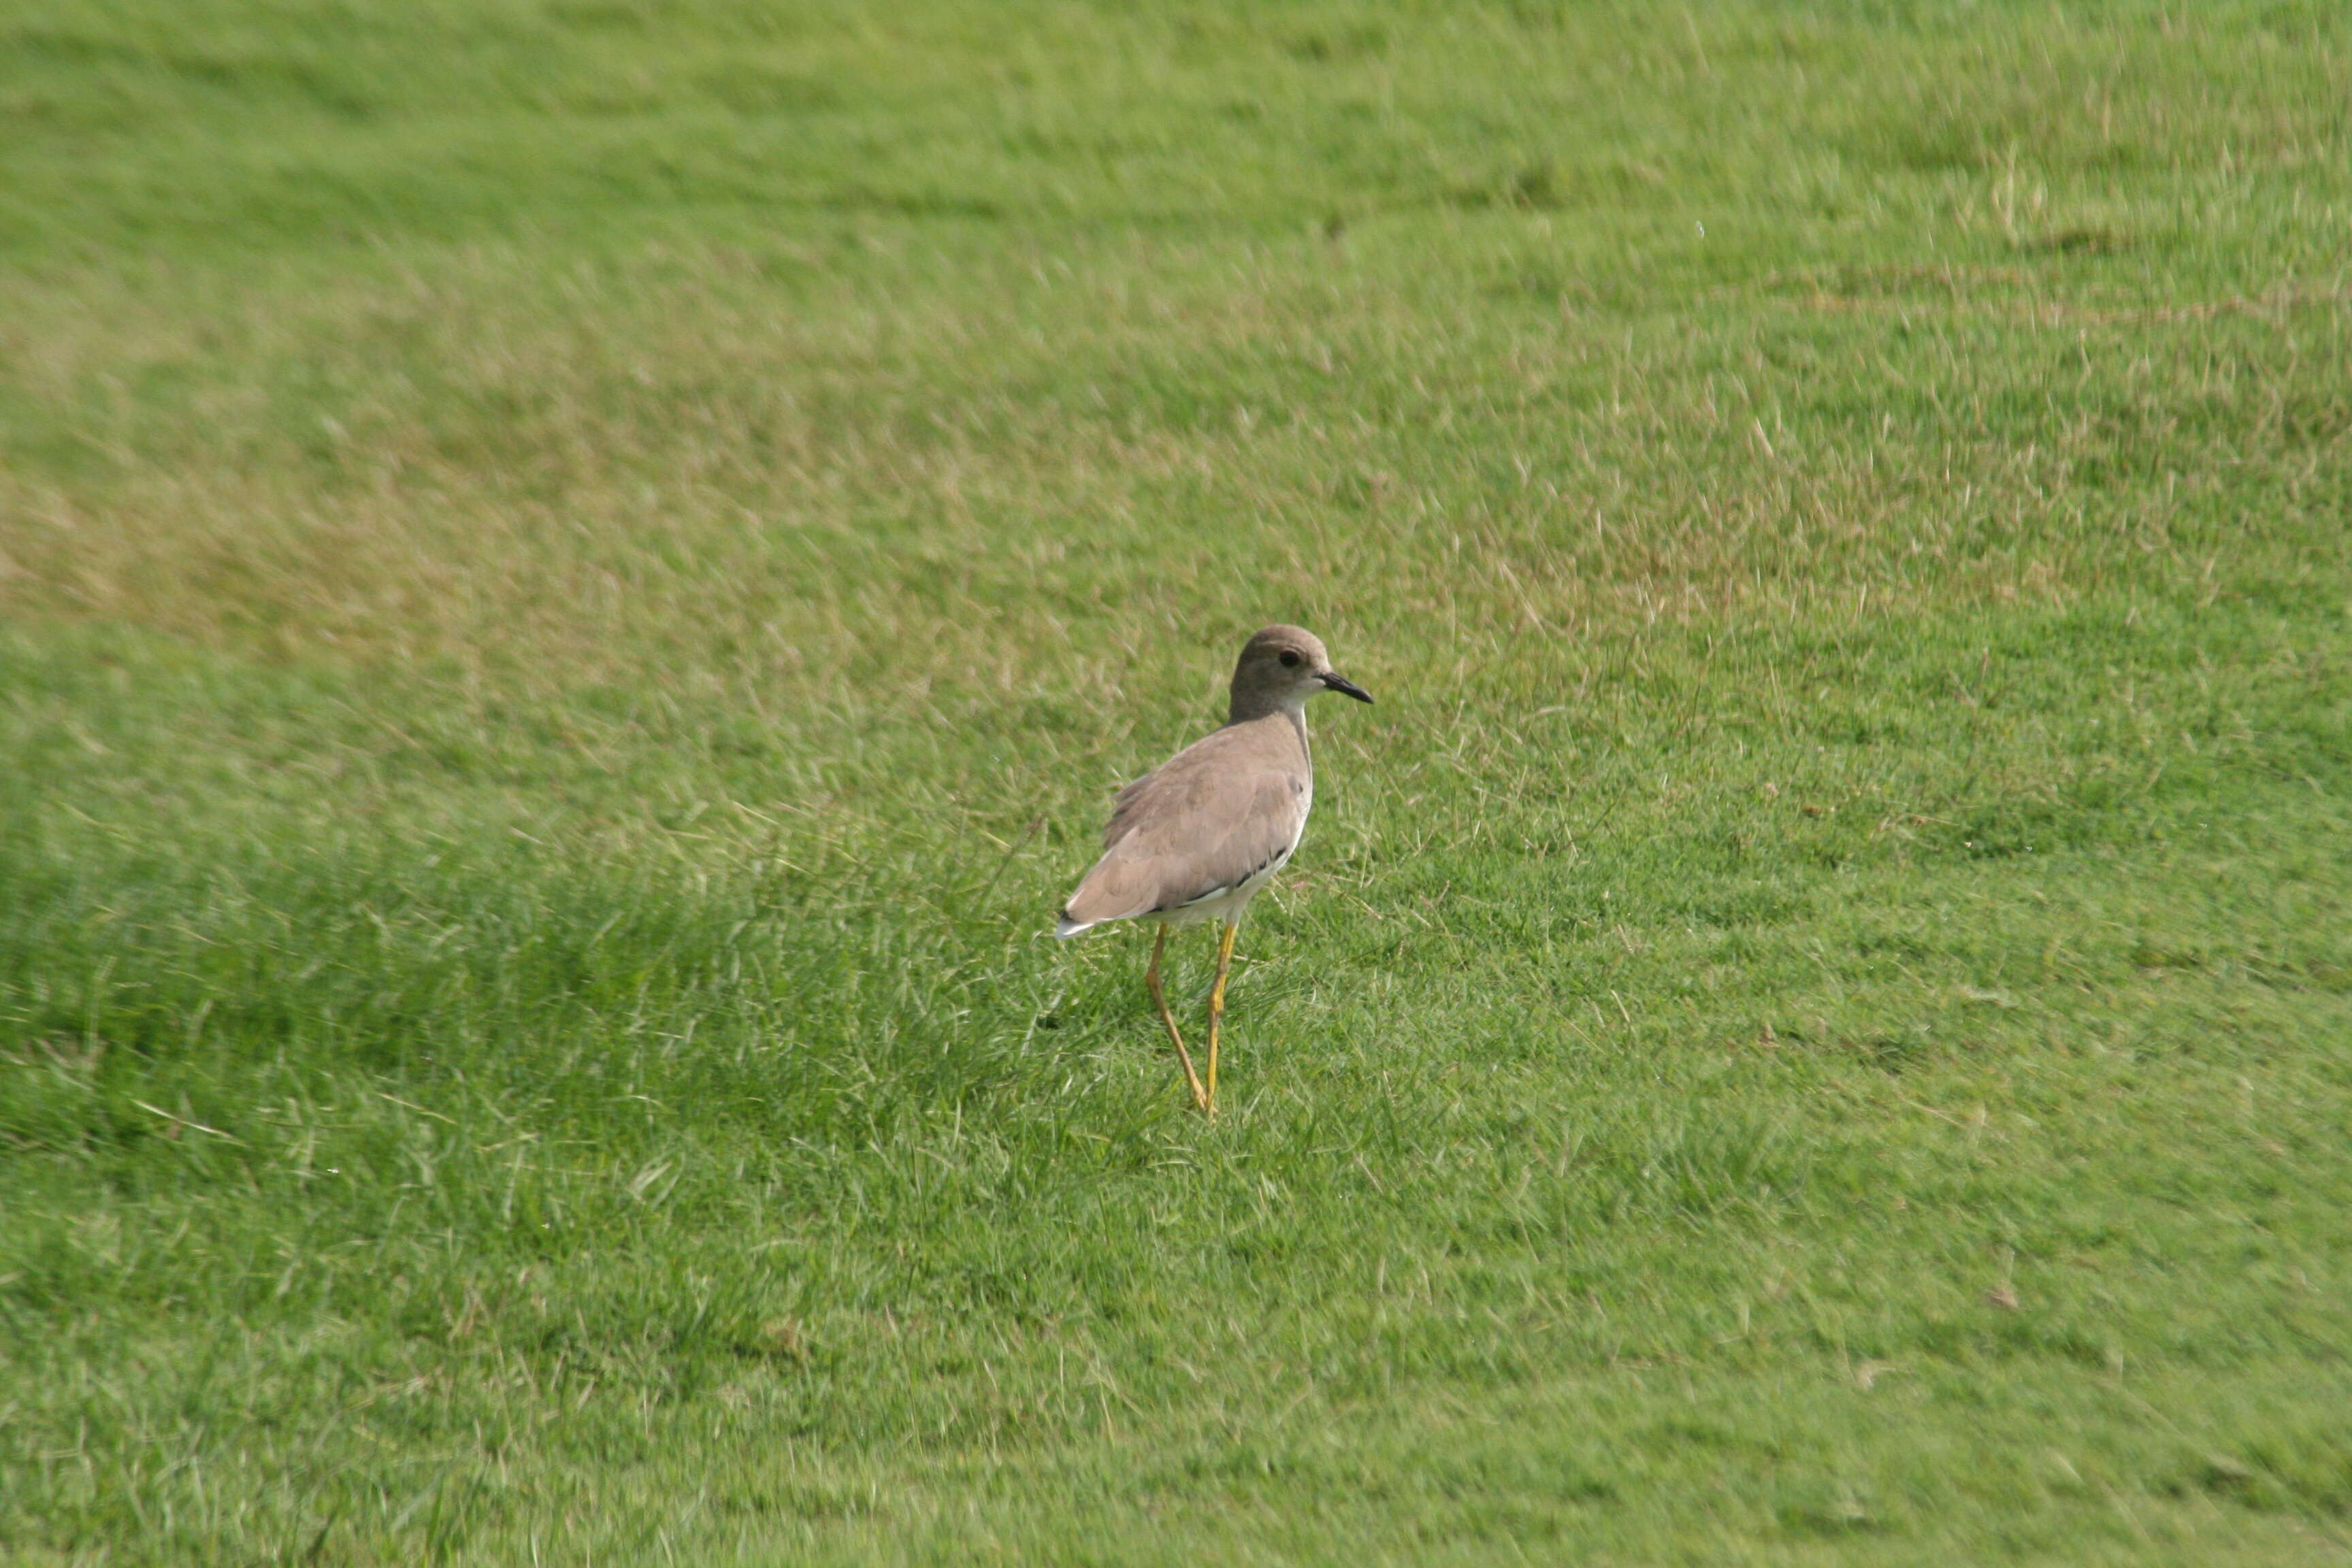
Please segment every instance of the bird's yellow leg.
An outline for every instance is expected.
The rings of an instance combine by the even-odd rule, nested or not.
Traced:
[[[1205,1110],[1213,1117],[1218,1059],[1220,1026],[1224,1005],[1225,987],[1238,929],[1237,923],[1227,923],[1223,926],[1220,937],[1215,980],[1210,995]]]
[[[1163,924],[1158,927],[1153,951],[1146,976],[1147,987],[1160,1020],[1177,1053],[1197,1108],[1205,1112],[1209,1110],[1211,1101],[1191,1058],[1165,999],[1160,967],[1169,929]]]

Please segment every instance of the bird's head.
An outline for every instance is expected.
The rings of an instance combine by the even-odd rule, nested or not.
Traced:
[[[1333,669],[1323,643],[1311,633],[1295,626],[1276,625],[1264,628],[1252,637],[1242,650],[1232,682],[1232,721],[1238,721],[1278,710],[1297,708],[1318,691],[1335,690],[1369,704],[1371,696]]]

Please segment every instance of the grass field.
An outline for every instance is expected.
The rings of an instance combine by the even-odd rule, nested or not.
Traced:
[[[698,0],[20,0],[0,11],[0,1558],[11,1563],[2313,1563],[2352,1561],[2352,16],[2336,4],[770,5]],[[1312,626],[1380,704],[1318,709],[1319,808],[1293,872],[1243,933],[1219,1121],[1195,1118],[1142,995],[1138,933],[1049,938],[1117,786],[1211,724],[1240,638],[1276,618]],[[1195,1008],[1209,939],[1179,969]]]

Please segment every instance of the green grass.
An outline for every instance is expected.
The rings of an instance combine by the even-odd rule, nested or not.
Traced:
[[[27,0],[0,17],[0,1549],[10,1563],[2315,1563],[2352,1554],[2352,15],[2335,5],[1048,6]],[[1239,639],[1275,618],[1313,626],[1380,705],[1318,712],[1319,808],[1297,867],[1244,931],[1219,1122],[1196,1120],[1142,997],[1135,933],[1049,939],[1114,787],[1211,723]]]

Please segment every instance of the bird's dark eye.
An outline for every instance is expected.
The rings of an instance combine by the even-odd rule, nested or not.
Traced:
[[[1280,662],[1286,668],[1295,668],[1300,663],[1300,655],[1295,651],[1284,651],[1280,656]]]

